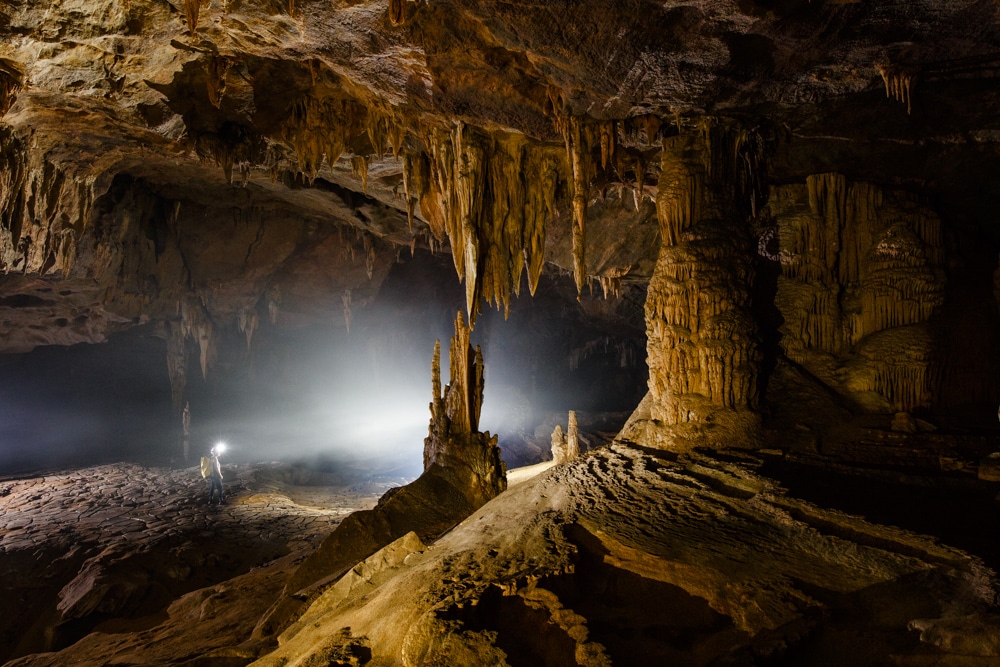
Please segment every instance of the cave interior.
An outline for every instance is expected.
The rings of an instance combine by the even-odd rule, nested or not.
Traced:
[[[12,665],[758,665],[1000,665],[1000,412],[1000,6],[993,0],[665,0],[521,2],[517,0],[25,0],[0,6],[0,572],[4,572],[0,663]],[[223,441],[228,506],[208,509],[198,459]]]

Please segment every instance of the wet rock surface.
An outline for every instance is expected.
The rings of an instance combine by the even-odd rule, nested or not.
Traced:
[[[259,568],[271,568],[276,559],[309,551],[351,511],[371,506],[388,484],[331,487],[294,484],[295,472],[281,464],[225,466],[227,501],[222,505],[208,505],[208,486],[195,467],[182,469],[150,468],[132,464],[115,464],[0,480],[0,568],[2,584],[3,629],[0,633],[0,658],[62,648],[92,631],[153,626],[164,619],[167,607],[185,593],[220,583]],[[257,622],[251,608],[250,623]],[[266,586],[259,593],[267,599]]]

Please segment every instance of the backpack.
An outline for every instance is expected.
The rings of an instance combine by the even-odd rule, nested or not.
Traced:
[[[201,474],[203,478],[207,478],[210,476],[212,467],[210,457],[202,456],[200,460],[200,466]]]

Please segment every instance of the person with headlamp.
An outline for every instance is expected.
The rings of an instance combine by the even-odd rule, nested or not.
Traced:
[[[208,477],[210,484],[210,488],[209,505],[214,502],[216,491],[218,491],[218,502],[220,505],[225,503],[223,491],[223,478],[219,456],[225,451],[226,445],[223,443],[218,443],[210,449],[210,471]]]

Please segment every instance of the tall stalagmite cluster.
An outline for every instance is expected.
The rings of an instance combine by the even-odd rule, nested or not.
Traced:
[[[478,431],[485,382],[483,357],[478,345],[474,350],[470,343],[471,330],[467,325],[459,312],[455,322],[455,335],[451,340],[449,356],[450,383],[441,388],[440,342],[436,343],[432,365],[432,383],[433,399],[430,405],[431,418],[423,456],[425,472],[436,470],[461,488],[466,496],[481,503],[497,495],[506,488],[506,472],[497,443],[497,437]]]
[[[695,131],[664,140],[657,207],[663,243],[649,289],[645,308],[648,343],[649,384],[653,419],[671,426],[686,424],[699,429],[739,413],[748,417],[756,404],[759,361],[756,326],[749,310],[753,265],[753,240],[747,218],[756,207],[760,189],[752,187],[757,175],[745,172],[760,161],[760,147],[753,133],[721,122],[707,122]]]
[[[932,397],[938,393],[939,371],[934,354],[936,337],[930,323],[945,301],[941,220],[911,195],[887,191],[864,182],[851,182],[840,174],[810,175],[805,186],[774,187],[770,207],[778,226],[780,274],[776,303],[783,315],[783,345],[789,357],[826,382],[851,396],[859,404],[871,410],[909,411],[932,407]]]

